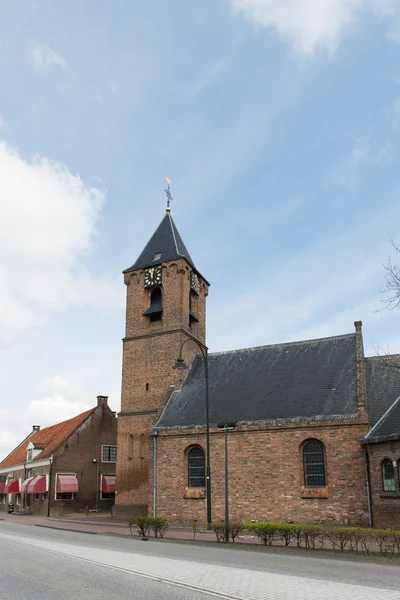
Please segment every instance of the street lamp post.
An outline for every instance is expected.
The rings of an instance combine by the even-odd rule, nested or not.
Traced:
[[[228,484],[229,480],[228,475],[228,431],[234,429],[237,423],[236,421],[225,421],[217,424],[217,429],[223,430],[225,434],[225,535],[224,539],[225,543],[229,543],[229,493]]]
[[[210,455],[210,441],[209,408],[209,390],[208,367],[208,355],[207,348],[204,346],[193,337],[188,337],[181,345],[179,356],[173,368],[180,369],[186,369],[187,367],[182,356],[182,351],[185,344],[190,341],[194,342],[200,349],[204,361],[205,379],[205,397],[206,419],[206,479],[207,509],[207,521],[209,525],[212,521],[211,489]]]

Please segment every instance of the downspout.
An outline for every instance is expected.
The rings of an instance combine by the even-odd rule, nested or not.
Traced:
[[[368,501],[368,512],[369,526],[373,528],[372,507],[371,489],[370,480],[369,457],[369,456],[366,448],[364,448],[364,456],[366,472],[367,499]]]
[[[49,479],[48,490],[48,502],[47,513],[47,517],[51,517],[51,483],[52,479],[53,461],[53,455],[50,459]]]
[[[156,517],[157,511],[157,437],[158,433],[156,429],[153,429],[153,516]]]

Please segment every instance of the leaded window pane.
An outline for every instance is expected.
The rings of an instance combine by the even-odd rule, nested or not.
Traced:
[[[308,442],[304,447],[303,451],[304,463],[304,469],[305,487],[312,488],[325,487],[326,485],[324,454],[323,446],[317,442]]]
[[[383,461],[382,465],[383,487],[384,491],[388,491],[393,492],[395,491],[395,483],[394,468],[393,464],[391,460],[387,459]]]
[[[205,458],[203,449],[199,447],[195,447],[190,450],[188,456],[188,488],[205,488]]]

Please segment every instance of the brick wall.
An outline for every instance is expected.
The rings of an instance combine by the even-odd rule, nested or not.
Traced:
[[[102,475],[116,475],[116,463],[102,462],[101,449],[103,445],[116,445],[117,433],[116,417],[107,404],[101,404],[69,438],[66,443],[58,449],[53,458],[51,485],[51,511],[53,515],[83,510],[88,506],[90,510],[95,508],[97,492],[98,496],[98,506],[100,510],[108,510],[114,504],[114,500],[100,500],[100,483]],[[74,501],[57,501],[54,497],[56,473],[75,473],[79,483],[79,493],[74,495]],[[97,463],[91,461],[96,457]]]
[[[344,523],[347,518],[351,524],[367,524],[368,520],[364,457],[359,441],[369,429],[364,419],[357,420],[290,426],[264,426],[239,428],[229,433],[229,484],[230,514],[232,519],[251,519],[280,520],[292,522],[327,522]],[[203,523],[206,519],[206,499],[184,499],[187,483],[187,451],[192,444],[200,444],[205,451],[205,433],[197,431],[162,431],[158,437],[157,462],[157,513],[175,522],[189,522],[194,518]],[[327,488],[311,490],[304,488],[302,445],[308,439],[318,439],[325,445]],[[224,433],[212,431],[211,436],[212,520],[224,519]]]
[[[399,471],[398,466],[394,469],[395,473],[395,492],[386,492],[383,490],[382,467],[382,460],[389,459],[399,464],[400,460],[400,441],[394,441],[388,442],[372,444],[367,447],[369,459],[369,467],[371,487],[373,526],[378,528],[393,527],[399,528],[400,524],[400,490]]]

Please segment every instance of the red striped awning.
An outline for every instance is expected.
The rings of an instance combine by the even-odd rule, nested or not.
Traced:
[[[5,489],[6,483],[4,482],[0,482],[0,494],[1,494],[5,493]]]
[[[114,493],[116,488],[116,476],[114,475],[103,475],[102,478],[102,486],[101,491],[104,493]]]
[[[40,476],[38,476],[33,478],[28,487],[27,493],[44,493],[48,491],[47,488],[47,477],[44,475]]]
[[[67,493],[71,493],[78,492],[79,488],[78,481],[76,475],[57,475],[56,484],[56,492]]]
[[[19,479],[15,479],[15,480],[10,481],[6,484],[5,489],[5,493],[19,493],[20,489],[20,486]]]
[[[34,478],[35,477],[31,477],[27,479],[21,484],[21,493],[29,493],[28,490],[29,485],[32,481]]]

